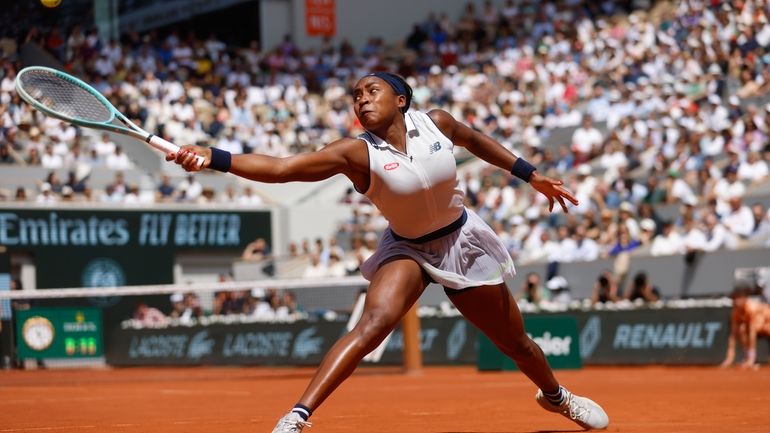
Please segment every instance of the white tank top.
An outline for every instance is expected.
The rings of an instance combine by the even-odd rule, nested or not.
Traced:
[[[464,209],[464,192],[458,188],[455,159],[453,153],[453,144],[438,128],[426,113],[412,111],[405,114],[407,132],[406,153],[401,152],[371,132],[365,132],[358,137],[368,144],[370,176],[370,185],[365,194],[381,212],[388,221],[393,232],[403,237],[414,239],[445,227],[460,218]]]

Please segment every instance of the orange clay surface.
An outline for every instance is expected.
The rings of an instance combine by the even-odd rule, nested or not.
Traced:
[[[43,371],[0,371],[0,432],[89,433],[95,432],[148,433],[206,433],[271,432],[275,421],[295,403],[313,371],[309,369],[279,368],[145,368]],[[362,368],[334,394],[312,419],[315,425],[303,433],[345,432],[442,433],[578,431],[571,422],[539,408],[533,398],[536,388],[517,372],[479,373],[470,367],[425,368],[420,376],[404,376],[394,369]],[[722,370],[715,368],[680,368],[646,367],[642,368],[588,368],[578,371],[560,371],[557,375],[564,385],[601,403],[610,416],[610,432],[770,432],[770,369],[766,367],[757,371]]]

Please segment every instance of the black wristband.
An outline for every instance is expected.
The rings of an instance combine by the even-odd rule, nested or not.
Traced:
[[[219,171],[223,172],[227,172],[230,170],[232,159],[232,153],[213,147],[211,149],[211,158],[210,163],[208,168]]]
[[[518,158],[514,164],[511,170],[511,174],[512,174],[525,181],[525,182],[529,182],[533,172],[536,171],[536,167],[535,167],[522,158]]]

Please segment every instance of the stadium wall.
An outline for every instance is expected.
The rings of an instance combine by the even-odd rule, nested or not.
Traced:
[[[336,0],[336,36],[332,39],[335,44],[347,39],[355,48],[361,48],[371,36],[382,37],[387,43],[405,39],[411,31],[414,24],[424,21],[431,12],[440,11],[445,12],[454,22],[461,14],[468,0],[393,0],[385,1],[363,0]],[[260,6],[262,46],[267,47],[277,46],[286,34],[291,34],[295,43],[302,49],[319,46],[321,38],[308,36],[305,25],[305,0],[262,0]],[[504,0],[491,0],[498,8],[504,4]],[[478,2],[474,4],[479,9],[483,7],[483,2]],[[290,17],[290,23],[286,23],[286,17]]]
[[[317,365],[331,346],[345,331],[345,322],[297,322],[293,323],[249,323],[181,326],[158,329],[115,328],[107,335],[105,352],[107,364],[119,366],[156,365]],[[646,308],[624,311],[572,311],[557,314],[577,321],[577,344],[570,342],[570,350],[578,350],[584,365],[644,365],[651,364],[684,365],[690,364],[715,365],[724,359],[729,331],[730,307],[701,307],[697,308]],[[470,364],[481,362],[488,366],[497,362],[504,368],[500,353],[478,353],[479,333],[461,317],[430,317],[421,319],[421,346],[425,364],[433,365]],[[388,365],[399,365],[402,358],[403,338],[398,328],[388,344],[381,363]],[[546,345],[551,344],[554,336],[563,335],[563,329],[542,329],[533,336]],[[768,342],[763,339],[757,344],[760,362],[767,363]],[[554,313],[525,313],[525,319],[553,317]],[[562,351],[555,356],[576,356],[570,351]],[[562,323],[546,319],[543,324]]]

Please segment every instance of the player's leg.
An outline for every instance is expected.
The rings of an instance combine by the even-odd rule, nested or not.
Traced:
[[[601,407],[591,400],[571,393],[559,385],[541,349],[525,332],[522,316],[514,299],[505,284],[490,286],[481,286],[459,291],[444,289],[449,298],[467,320],[477,327],[505,354],[515,361],[521,371],[540,388],[537,395],[537,402],[547,410],[559,413],[569,418],[585,428],[606,428],[609,422],[607,415]]]
[[[412,259],[405,257],[399,257],[389,261],[381,266],[372,279],[367,294],[362,315],[354,329],[337,341],[325,356],[311,381],[294,410],[280,421],[274,432],[289,432],[302,430],[291,425],[281,430],[282,422],[298,423],[296,412],[307,416],[320,406],[323,401],[353,372],[363,357],[376,348],[391,331],[421,295],[428,283],[420,266]]]
[[[478,328],[506,355],[515,361],[521,371],[535,383],[538,387],[546,392],[558,392],[559,384],[555,378],[543,352],[538,345],[531,340],[525,331],[522,318],[515,300],[505,285],[501,284],[493,286],[480,286],[459,291],[445,290],[449,298],[467,320]]]

